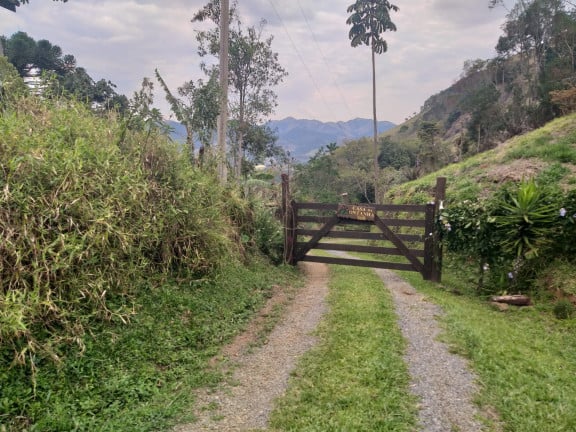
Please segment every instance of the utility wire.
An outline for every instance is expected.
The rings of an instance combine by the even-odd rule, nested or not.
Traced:
[[[304,67],[314,86],[316,90],[320,96],[323,102],[328,109],[334,118],[335,117],[334,113],[331,107],[326,100],[315,79],[304,59],[298,49],[278,11],[275,5],[272,0],[268,0],[281,24],[293,48]]]
[[[319,43],[313,30],[309,20],[302,7],[300,0],[297,0],[298,5],[306,23],[308,29],[313,38],[315,45],[321,56],[328,71],[332,71],[332,67],[329,64],[327,59]],[[353,115],[349,105],[337,81],[332,73],[332,80],[346,109],[349,115],[349,118],[352,119]]]

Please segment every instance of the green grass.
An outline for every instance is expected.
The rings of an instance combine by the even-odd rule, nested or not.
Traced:
[[[576,133],[573,132],[556,140],[545,126],[544,128],[531,134],[527,137],[519,141],[519,145],[507,153],[506,160],[534,158],[538,158],[550,162],[567,163],[576,164],[576,148],[574,148],[574,144],[576,137]]]
[[[329,300],[330,310],[319,330],[320,344],[305,356],[292,379],[286,396],[280,399],[271,419],[271,429],[285,431],[412,431],[415,424],[415,401],[408,391],[409,376],[402,358],[404,342],[398,329],[391,299],[380,280],[371,270],[333,266]]]
[[[141,289],[136,314],[129,325],[101,325],[85,337],[86,350],[82,356],[72,350],[64,354],[64,360],[59,366],[47,361],[37,363],[36,382],[34,386],[28,369],[21,367],[5,368],[0,371],[0,430],[17,431],[110,431],[135,432],[165,430],[177,423],[189,421],[195,387],[216,385],[222,377],[207,367],[208,360],[239,331],[270,294],[273,284],[297,283],[294,271],[288,268],[271,270],[269,266],[255,263],[246,267],[236,266],[227,268],[219,279],[200,281],[167,281],[149,284]],[[7,360],[11,353],[3,352],[3,359]]]
[[[465,291],[467,283],[457,271],[445,267],[444,283],[440,286],[422,280],[417,273],[404,273],[404,277],[444,308],[446,314],[443,320],[445,331],[444,337],[455,351],[469,358],[482,386],[478,402],[482,407],[490,407],[498,413],[503,431],[516,432],[566,432],[576,430],[576,320],[556,320],[548,306],[514,309],[506,313],[494,311],[487,303],[469,297],[450,294],[449,290]]]

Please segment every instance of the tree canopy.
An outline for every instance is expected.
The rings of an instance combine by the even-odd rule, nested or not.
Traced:
[[[371,46],[376,54],[380,54],[387,51],[387,42],[380,36],[387,31],[396,31],[396,26],[392,21],[390,15],[390,11],[398,11],[398,7],[392,4],[387,0],[357,0],[355,4],[348,6],[347,12],[351,14],[346,22],[351,26],[349,33],[349,37],[352,47],[363,45]]]
[[[286,77],[287,73],[278,60],[278,54],[272,50],[273,36],[264,36],[265,20],[261,21],[257,26],[244,27],[236,11],[236,5],[232,4],[230,16],[231,22],[229,40],[229,80],[230,88],[229,103],[231,118],[229,135],[232,139],[232,145],[234,149],[234,164],[237,177],[243,173],[242,165],[246,160],[245,151],[251,152],[258,148],[262,148],[261,140],[265,137],[271,141],[265,147],[269,148],[275,144],[275,135],[267,132],[261,127],[277,106],[277,96],[273,89]],[[203,59],[208,56],[219,58],[220,34],[218,26],[209,30],[197,32],[197,40],[199,44],[198,53]],[[220,5],[218,0],[209,3],[194,16],[193,21],[211,20],[214,24],[218,24]],[[203,61],[202,67],[206,74],[211,74],[213,70],[212,62]],[[258,146],[251,145],[249,140],[258,136]],[[253,153],[248,158],[257,156]]]
[[[375,202],[377,203],[379,199],[378,181],[379,173],[378,154],[376,92],[376,81],[375,54],[380,54],[387,51],[387,42],[382,38],[381,34],[387,31],[396,31],[396,26],[392,21],[390,15],[390,11],[398,11],[398,7],[392,4],[387,0],[356,0],[356,2],[347,8],[347,12],[351,14],[345,22],[351,26],[348,37],[351,41],[351,46],[356,47],[362,45],[370,46],[371,50],[372,80],[373,129],[373,174]]]
[[[110,108],[115,106],[124,110],[127,106],[127,98],[117,93],[115,84],[106,79],[94,80],[84,68],[77,66],[77,62],[74,56],[70,54],[64,54],[61,48],[44,39],[36,41],[25,32],[15,32],[9,39],[2,35],[0,42],[4,48],[8,61],[13,64],[21,77],[26,77],[34,70],[39,70],[46,80],[45,86],[50,86],[52,91],[72,95],[83,101],[96,104],[98,106]]]
[[[24,4],[28,4],[30,0],[0,0],[0,7],[2,7],[10,10],[14,12],[16,12],[16,7],[18,7]],[[52,0],[55,1],[59,1],[66,2],[69,0]]]

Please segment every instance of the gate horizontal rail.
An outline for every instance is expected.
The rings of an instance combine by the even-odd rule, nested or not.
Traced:
[[[386,240],[381,233],[349,231],[331,231],[324,237],[347,239],[370,240]],[[424,234],[397,234],[397,237],[406,242],[424,242]],[[313,236],[317,230],[298,229],[296,231],[297,236]]]
[[[353,266],[374,268],[405,271],[415,271],[411,264],[399,263],[372,261],[331,257],[315,256],[309,256],[307,255],[301,259],[301,261],[331,264],[336,264]]]
[[[422,228],[425,227],[425,220],[394,219],[382,218],[381,220],[389,226],[410,227]],[[323,224],[329,221],[331,217],[327,216],[310,216],[305,215],[301,216],[298,216],[298,221],[302,223],[316,223]],[[351,225],[358,224],[351,221],[347,220],[346,223]]]
[[[342,244],[320,243],[314,248],[316,249],[323,250],[344,251],[362,253],[368,253],[386,255],[397,255],[399,256],[404,255],[396,248],[392,248],[369,246]],[[424,250],[420,249],[410,249],[410,252],[414,255],[420,257],[424,257]],[[296,243],[300,246],[304,245],[306,243]]]

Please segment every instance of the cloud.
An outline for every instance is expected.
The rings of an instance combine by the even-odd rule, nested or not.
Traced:
[[[153,0],[88,0],[63,3],[39,0],[20,8],[16,14],[0,9],[3,35],[9,36],[19,30],[26,32],[36,40],[45,39],[60,46],[65,54],[73,54],[94,79],[107,78],[118,85],[118,91],[130,97],[139,87],[143,76],[152,77],[157,67],[171,88],[175,89],[186,81],[202,78],[197,52],[196,31],[208,27],[210,23],[190,23],[193,14],[205,4],[205,0],[172,0],[168,2]],[[330,121],[347,120],[353,117],[371,117],[371,75],[369,47],[350,48],[346,9],[354,0],[317,0],[313,2],[301,0],[241,0],[237,9],[245,25],[255,25],[262,19],[268,21],[264,32],[274,35],[273,48],[279,55],[279,61],[290,74],[276,89],[279,103],[275,118],[290,116]],[[378,98],[379,118],[399,122],[419,108],[428,97],[451,84],[459,74],[465,59],[492,57],[505,11],[501,9],[489,10],[484,0],[414,0],[400,5],[400,11],[391,15],[399,30],[384,36],[390,46],[388,52],[377,57]],[[157,94],[157,105],[167,114],[168,107],[162,94]]]

